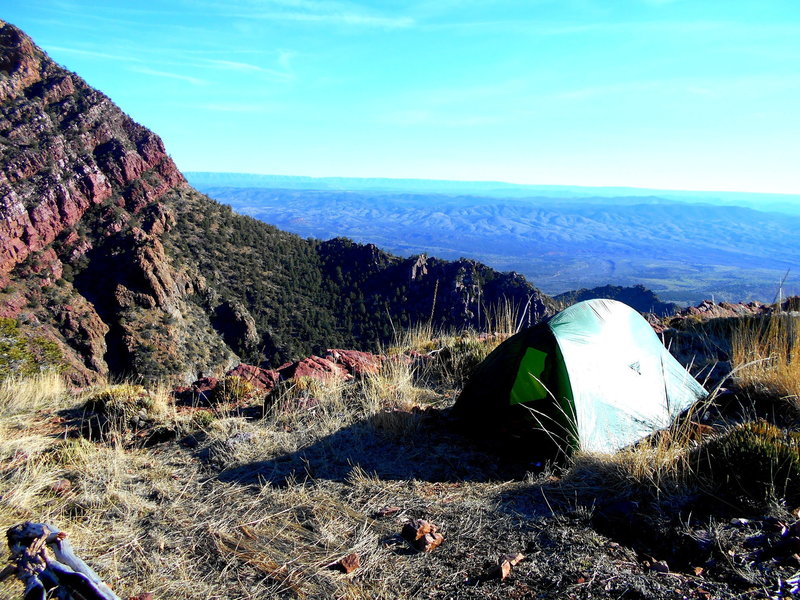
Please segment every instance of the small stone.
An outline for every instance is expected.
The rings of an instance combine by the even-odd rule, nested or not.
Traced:
[[[60,496],[66,495],[72,488],[72,482],[67,479],[60,479],[51,486],[51,491]]]
[[[401,511],[401,508],[396,506],[386,506],[377,511],[374,515],[378,518],[383,518],[392,516],[396,514]]]
[[[350,553],[331,565],[331,567],[340,570],[346,574],[350,574],[351,573],[360,567],[360,556],[356,553]]]

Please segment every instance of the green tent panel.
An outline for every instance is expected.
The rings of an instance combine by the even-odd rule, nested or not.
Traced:
[[[512,405],[538,400],[548,399],[549,392],[543,382],[548,355],[546,352],[533,348],[527,348],[520,363],[516,378],[511,390],[510,401]]]
[[[668,352],[645,319],[637,312],[623,303],[611,300],[595,299],[573,305],[547,321],[516,334],[497,347],[477,369],[456,402],[454,414],[474,423],[517,434],[527,430],[547,439],[560,450],[615,451],[669,425],[678,414],[706,395],[705,390]]]

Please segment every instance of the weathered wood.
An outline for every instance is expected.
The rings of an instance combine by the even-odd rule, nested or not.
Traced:
[[[6,577],[13,573],[25,586],[23,600],[45,600],[45,598],[57,598],[63,600],[120,600],[90,567],[76,555],[65,533],[53,526],[39,523],[26,522],[8,529],[6,533],[12,562],[0,575]],[[51,558],[45,550],[50,550],[56,558]]]

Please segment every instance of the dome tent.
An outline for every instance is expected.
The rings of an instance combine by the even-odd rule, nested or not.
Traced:
[[[455,403],[453,414],[473,428],[492,430],[542,445],[536,450],[549,454],[577,449],[588,451],[615,451],[669,425],[679,413],[707,395],[706,391],[669,353],[645,319],[629,306],[614,300],[594,299],[575,304],[546,321],[519,332],[501,344],[480,364]]]

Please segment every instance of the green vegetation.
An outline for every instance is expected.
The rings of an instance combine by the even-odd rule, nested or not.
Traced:
[[[215,388],[211,397],[211,401],[216,404],[239,404],[248,400],[256,395],[256,387],[250,382],[237,376],[226,376],[220,381],[218,386]]]
[[[17,320],[9,318],[0,318],[0,380],[10,376],[29,376],[39,372],[51,370],[60,371],[64,369],[61,352],[57,343],[44,337],[27,335],[21,330]]]
[[[742,423],[732,427],[706,443],[697,450],[695,469],[700,478],[711,483],[716,493],[740,494],[749,500],[759,503],[782,500],[795,507],[800,501],[800,432],[788,432],[764,421]]]
[[[230,209],[194,192],[175,192],[163,199],[176,213],[176,225],[166,238],[166,247],[176,264],[193,265],[223,298],[233,304],[242,303],[252,316],[261,338],[255,353],[234,347],[246,359],[256,363],[265,358],[275,366],[290,358],[318,353],[332,347],[376,349],[389,343],[399,331],[430,320],[443,329],[470,327],[484,329],[490,326],[491,318],[486,309],[502,302],[511,303],[520,314],[529,302],[528,318],[533,320],[544,313],[547,300],[521,278],[499,273],[472,261],[447,262],[435,259],[425,259],[425,276],[411,277],[415,259],[403,259],[388,254],[371,245],[360,245],[344,238],[324,242],[302,239],[257,220],[236,214]],[[199,305],[209,300],[196,298]]]

